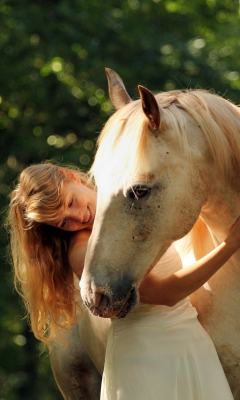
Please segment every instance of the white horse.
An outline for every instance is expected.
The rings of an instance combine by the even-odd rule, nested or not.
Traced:
[[[143,278],[153,267],[173,241],[177,241],[190,232],[187,238],[179,241],[178,246],[181,256],[188,254],[183,248],[187,239],[189,252],[200,258],[226,237],[230,228],[240,214],[239,194],[240,190],[239,172],[240,168],[240,111],[238,107],[218,96],[204,91],[174,91],[153,95],[147,88],[139,87],[141,99],[136,101],[131,100],[120,77],[113,71],[107,70],[111,99],[118,110],[109,120],[100,135],[96,157],[92,169],[98,189],[98,199],[96,217],[88,248],[84,270],[81,282],[82,296],[89,309],[99,316],[112,315],[123,317],[138,303],[138,286]],[[201,323],[211,336],[236,399],[240,399],[240,319],[238,313],[240,309],[240,285],[239,281],[240,257],[239,251],[206,285],[192,295],[191,301],[197,308]],[[87,323],[82,322],[80,328],[82,343],[88,347],[88,352],[101,374],[104,360],[104,349],[109,320],[86,313]],[[64,397],[72,400],[85,398],[79,397]],[[53,355],[53,368],[55,360]]]

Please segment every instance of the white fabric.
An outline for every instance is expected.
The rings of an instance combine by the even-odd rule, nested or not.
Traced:
[[[234,400],[232,395],[214,346],[209,336],[198,321],[196,309],[192,307],[188,299],[184,299],[174,307],[156,306],[141,304],[124,318],[120,319],[113,318],[108,338],[106,355],[101,394],[101,400]],[[168,276],[181,268],[181,261],[173,245],[154,268],[155,272],[164,277]]]

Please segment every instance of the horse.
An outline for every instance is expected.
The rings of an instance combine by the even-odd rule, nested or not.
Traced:
[[[85,264],[81,281],[81,292],[84,303],[93,314],[101,317],[110,316],[123,317],[139,304],[138,287],[145,275],[149,272],[174,241],[185,264],[190,257],[200,258],[225,239],[231,227],[240,214],[239,196],[240,192],[240,109],[229,101],[209,91],[195,90],[161,92],[155,95],[145,87],[139,86],[140,99],[132,101],[121,79],[114,71],[107,69],[110,97],[117,110],[107,122],[98,139],[98,148],[91,171],[97,185],[98,197],[96,216],[87,251]],[[240,399],[240,321],[238,314],[240,307],[240,252],[238,251],[208,282],[191,296],[191,301],[197,309],[200,321],[213,340],[235,399]]]
[[[140,100],[132,101],[121,79],[114,71],[107,69],[110,96],[117,111],[108,121],[98,141],[98,148],[92,170],[98,189],[98,203],[96,216],[81,283],[82,296],[89,309],[84,309],[84,318],[76,324],[71,332],[61,332],[69,346],[55,345],[51,348],[50,359],[55,378],[65,400],[99,400],[101,377],[103,369],[107,335],[110,323],[109,318],[99,318],[93,314],[105,315],[105,311],[124,317],[138,302],[137,288],[139,283],[173,241],[186,264],[205,255],[225,238],[231,226],[239,215],[239,183],[240,141],[238,133],[240,126],[240,111],[235,105],[217,95],[200,90],[194,91],[172,91],[154,96],[149,90],[139,86]],[[191,296],[191,301],[197,309],[200,321],[213,340],[236,400],[240,399],[240,381],[239,362],[240,356],[238,307],[240,294],[238,275],[240,255],[238,251],[229,261],[209,282]]]

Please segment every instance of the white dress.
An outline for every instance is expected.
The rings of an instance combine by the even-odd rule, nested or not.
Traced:
[[[101,393],[101,400],[234,400],[214,346],[209,336],[198,321],[196,311],[187,298],[173,307],[161,306],[153,306],[145,304],[141,304],[123,319],[113,318],[109,332],[107,346]],[[175,249],[172,245],[154,268],[155,272],[163,277],[167,277],[181,268],[181,261]]]

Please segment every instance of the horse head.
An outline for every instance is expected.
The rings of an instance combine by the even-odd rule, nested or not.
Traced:
[[[108,317],[117,316],[124,317],[138,302],[138,286],[146,274],[150,271],[172,242],[186,235],[196,222],[212,181],[211,169],[212,165],[212,157],[198,123],[188,112],[187,101],[184,106],[179,99],[181,92],[177,91],[155,95],[146,88],[139,86],[140,100],[132,101],[125,88],[122,80],[114,71],[107,69],[110,97],[117,110],[104,127],[98,141],[98,148],[92,170],[97,186],[98,196],[96,216],[86,255],[86,260],[81,283],[81,291],[84,302],[96,315]]]

